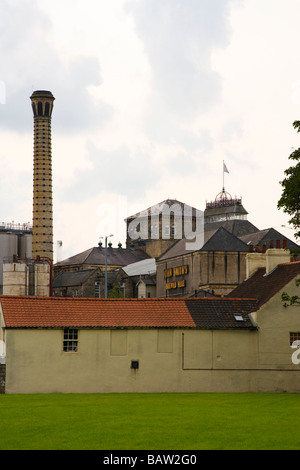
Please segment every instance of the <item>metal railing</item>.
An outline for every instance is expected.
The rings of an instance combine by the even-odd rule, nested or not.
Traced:
[[[27,232],[31,232],[32,230],[32,225],[30,222],[26,223],[16,223],[13,221],[11,222],[0,222],[0,231],[12,231]]]

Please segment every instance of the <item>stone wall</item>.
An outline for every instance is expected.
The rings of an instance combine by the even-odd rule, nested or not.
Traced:
[[[5,392],[5,383],[6,369],[6,365],[4,364],[0,364],[0,394],[4,394]]]

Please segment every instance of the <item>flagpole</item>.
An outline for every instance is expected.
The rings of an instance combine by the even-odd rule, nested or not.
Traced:
[[[223,162],[223,192],[225,188],[224,187],[224,159]]]

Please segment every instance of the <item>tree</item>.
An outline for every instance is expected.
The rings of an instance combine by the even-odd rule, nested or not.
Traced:
[[[120,286],[115,286],[110,290],[109,294],[109,298],[123,298],[124,296],[122,292],[119,287]]]
[[[297,304],[300,304],[300,297],[298,296],[291,296],[289,295],[285,292],[283,292],[281,296],[282,301],[284,302],[283,306],[285,307]],[[300,279],[299,278],[295,280],[295,284],[298,288],[300,284]]]
[[[282,194],[277,204],[278,209],[282,208],[284,212],[285,212],[291,216],[289,223],[296,230],[295,235],[296,238],[300,238],[300,147],[299,149],[294,150],[289,157],[290,160],[297,162],[295,166],[290,167],[284,171],[286,178],[282,181],[279,182],[283,188]],[[300,133],[300,121],[294,121],[293,126]]]
[[[288,168],[284,173],[286,177],[283,181],[279,181],[283,188],[282,194],[276,207],[284,209],[282,210],[291,216],[289,223],[296,230],[295,235],[296,238],[300,238],[300,147],[290,154],[289,159],[297,162],[297,164]],[[284,306],[300,304],[300,296],[290,296],[285,292],[283,292],[281,298],[284,303]],[[300,133],[300,121],[293,121],[293,127]],[[300,283],[300,279],[295,279],[296,286],[299,287]],[[299,250],[295,250],[295,255],[299,254]]]

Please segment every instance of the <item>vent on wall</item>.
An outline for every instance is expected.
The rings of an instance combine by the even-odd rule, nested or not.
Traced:
[[[139,369],[139,361],[137,360],[131,360],[131,369]]]

